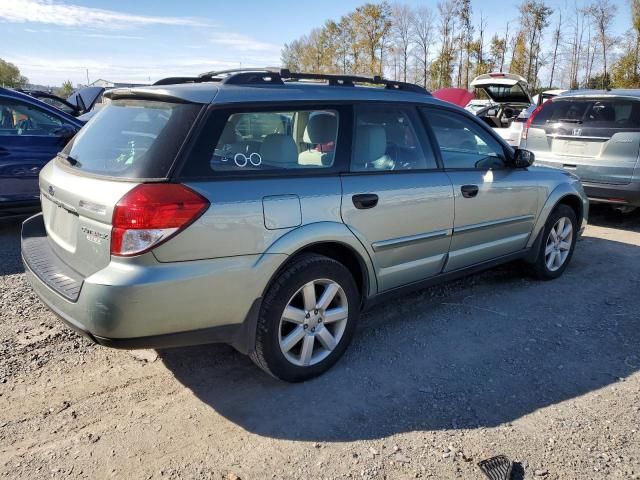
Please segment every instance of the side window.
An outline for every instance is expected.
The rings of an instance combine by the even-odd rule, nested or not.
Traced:
[[[32,105],[11,99],[0,99],[0,135],[51,136],[57,136],[56,132],[63,124],[62,120]]]
[[[184,173],[201,176],[205,176],[217,171],[241,173],[247,171],[268,171],[314,169],[325,169],[333,166],[338,132],[338,111],[328,110],[315,110],[226,113],[224,123],[216,126],[221,132],[215,145],[206,146],[207,140],[203,139],[197,149],[201,149],[196,156],[200,165],[187,165]],[[217,119],[212,119],[210,128],[215,130]],[[212,131],[206,127],[205,136]],[[202,154],[206,157],[203,163]]]
[[[477,125],[473,121],[453,112],[447,112],[431,109],[424,110],[439,145],[445,169],[496,169],[505,167],[504,151],[502,145],[487,132]]]
[[[355,123],[355,134],[351,165],[351,171],[357,172],[368,171],[394,170],[431,169],[437,168],[435,157],[428,141],[420,141],[419,133],[423,138],[422,129],[416,120],[416,116],[412,110],[403,108],[397,108],[386,106],[361,106],[356,110]]]

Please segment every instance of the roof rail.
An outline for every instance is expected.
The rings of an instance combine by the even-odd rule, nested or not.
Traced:
[[[369,77],[353,75],[330,74],[304,73],[292,72],[287,69],[282,69],[279,73],[281,78],[287,80],[324,80],[333,86],[355,86],[355,83],[364,83],[378,85],[383,85],[386,89],[406,91],[431,95],[426,89],[417,85],[405,82],[396,81],[385,79],[380,76]]]
[[[242,85],[283,85],[285,81],[310,80],[320,80],[325,81],[332,86],[354,87],[356,83],[378,85],[383,85],[385,89],[405,91],[430,95],[428,91],[422,87],[411,83],[389,80],[379,76],[368,77],[364,76],[332,74],[308,73],[292,72],[286,68],[278,71],[266,68],[237,68],[224,70],[206,72],[194,77],[170,77],[156,81],[153,85],[164,85],[186,83],[195,83],[215,81],[225,84]]]

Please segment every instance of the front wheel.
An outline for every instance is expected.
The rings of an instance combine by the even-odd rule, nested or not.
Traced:
[[[258,321],[256,336],[256,347],[251,357],[255,364],[271,375],[282,380],[295,382],[307,380],[321,374],[330,368],[344,353],[353,335],[359,314],[360,298],[356,284],[349,270],[342,264],[330,258],[314,254],[304,254],[292,262],[276,279],[265,296]]]
[[[534,272],[538,278],[545,280],[555,279],[561,275],[567,267],[570,261],[574,251],[577,238],[577,218],[574,210],[566,205],[559,205],[550,215],[543,230],[539,253],[533,267]]]

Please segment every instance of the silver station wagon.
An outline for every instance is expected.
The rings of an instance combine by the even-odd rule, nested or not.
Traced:
[[[511,148],[485,123],[460,108],[436,100],[418,86],[375,78],[247,70],[206,73],[201,76],[165,79],[150,87],[111,90],[108,103],[40,173],[42,212],[23,223],[22,254],[29,281],[41,299],[69,325],[100,344],[120,348],[155,348],[216,342],[228,342],[271,375],[287,381],[302,381],[324,372],[340,358],[352,338],[360,312],[380,300],[512,260],[524,260],[541,280],[559,277],[567,267],[588,215],[588,201],[576,176],[560,170],[534,166],[531,152]]]

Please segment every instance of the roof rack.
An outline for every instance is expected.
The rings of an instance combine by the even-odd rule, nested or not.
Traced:
[[[239,68],[206,72],[194,77],[169,77],[157,81],[153,85],[164,85],[184,83],[218,82],[222,84],[245,85],[282,85],[286,82],[305,80],[315,80],[325,81],[332,86],[354,87],[356,83],[376,85],[383,85],[385,89],[411,92],[430,95],[426,89],[414,84],[384,79],[380,76],[369,77],[353,75],[327,74],[292,72],[287,69],[275,70],[263,68]]]
[[[355,75],[325,74],[292,72],[287,69],[281,69],[279,73],[282,79],[291,80],[324,80],[333,86],[355,86],[356,83],[361,83],[377,85],[383,85],[386,89],[407,91],[412,92],[426,94],[431,94],[425,89],[417,85],[405,82],[389,80],[377,75],[372,77],[359,76]]]

